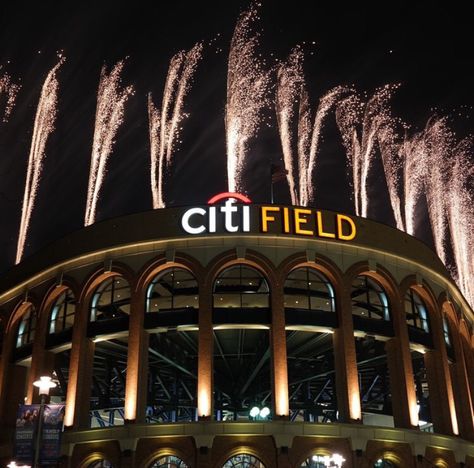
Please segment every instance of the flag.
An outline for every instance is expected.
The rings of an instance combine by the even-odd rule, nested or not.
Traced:
[[[288,172],[284,167],[285,166],[281,165],[271,164],[271,180],[272,184],[276,183],[285,179]]]

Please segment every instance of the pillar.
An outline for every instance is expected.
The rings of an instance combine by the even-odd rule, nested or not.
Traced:
[[[270,341],[272,361],[273,410],[274,418],[289,418],[289,400],[288,377],[285,318],[283,285],[277,282],[272,285],[271,294],[271,320]]]
[[[356,355],[350,295],[350,288],[345,285],[341,285],[337,292],[337,308],[338,328],[334,331],[333,340],[335,360],[337,402],[338,406],[339,416],[341,422],[348,422],[362,419],[360,396]]]
[[[198,417],[202,420],[208,420],[212,418],[213,412],[213,334],[212,317],[213,301],[212,286],[198,280],[199,282],[199,307],[198,324],[199,328],[198,335],[198,381],[197,385],[198,407]]]

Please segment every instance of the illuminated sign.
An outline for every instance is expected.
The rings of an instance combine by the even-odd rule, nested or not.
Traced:
[[[333,220],[324,219],[322,211],[307,208],[270,206],[259,206],[258,216],[260,232],[272,234],[290,234],[348,241],[355,238],[357,231],[355,223],[349,216],[337,213]],[[212,197],[208,202],[208,208],[198,207],[187,209],[181,219],[181,225],[185,232],[194,235],[206,233],[215,233],[219,230],[231,233],[241,232],[247,233],[252,231],[252,220],[250,207],[251,199],[241,194],[229,192],[225,192]],[[219,206],[215,205],[219,202],[225,202]]]

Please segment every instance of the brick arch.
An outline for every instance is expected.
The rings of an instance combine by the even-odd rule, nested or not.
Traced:
[[[343,283],[343,274],[334,262],[322,256],[316,256],[314,261],[308,261],[306,253],[302,252],[290,256],[281,262],[277,270],[283,283],[290,272],[298,268],[309,267],[325,275],[335,288],[339,285]]]
[[[222,468],[225,463],[230,459],[235,456],[243,454],[252,456],[258,459],[262,463],[264,464],[265,468],[271,468],[276,466],[276,459],[274,458],[270,459],[270,453],[265,453],[267,450],[254,438],[249,440],[233,442],[230,448],[229,446],[220,456],[218,456],[214,464],[214,468]],[[273,440],[271,453],[274,455]]]
[[[410,445],[406,443],[384,442],[377,440],[370,440],[367,444],[366,451],[367,467],[372,468],[378,459],[387,459],[401,468],[415,467],[415,465]]]
[[[268,283],[271,293],[271,291],[280,286],[280,280],[277,274],[275,274],[275,267],[271,261],[266,257],[259,253],[251,250],[247,250],[244,258],[238,258],[235,249],[224,252],[217,256],[210,262],[204,282],[207,289],[211,288],[219,274],[226,268],[240,264],[251,267],[259,271],[264,276]]]
[[[424,279],[421,284],[419,284],[415,275],[409,275],[402,280],[400,284],[400,296],[403,304],[405,296],[409,289],[411,289],[417,293],[423,301],[426,306],[430,321],[431,328],[437,327],[441,327],[440,316],[440,310],[437,303],[436,297],[431,287]],[[404,306],[402,308],[403,313],[405,313]]]
[[[352,452],[349,439],[344,439],[317,437],[297,436],[294,440],[292,447],[290,450],[291,452],[295,451],[298,455],[294,457],[290,457],[296,462],[291,465],[295,468],[300,468],[303,463],[314,455],[329,456],[336,453],[342,455],[346,460],[343,466],[351,465],[352,457]]]
[[[392,304],[396,302],[400,303],[401,297],[397,283],[391,273],[384,267],[379,264],[376,267],[376,271],[371,271],[368,262],[359,262],[352,265],[345,273],[345,283],[350,290],[352,286],[352,282],[357,276],[364,275],[369,277],[375,281],[384,289],[391,300]]]
[[[98,443],[97,442],[86,444],[77,444],[74,448],[71,460],[71,466],[76,466],[82,468],[88,468],[89,465],[94,462],[102,459],[110,461],[115,468],[120,468],[121,456],[120,445],[117,440],[111,440],[106,442]]]
[[[5,331],[6,335],[10,335],[17,325],[18,322],[26,311],[29,306],[33,306],[37,319],[38,321],[38,313],[40,309],[40,302],[36,296],[32,295],[28,295],[27,301],[22,301],[18,302],[10,316],[7,322]]]
[[[111,271],[105,271],[103,265],[97,267],[89,273],[80,288],[80,294],[78,297],[78,302],[84,303],[88,301],[98,285],[108,278],[115,276],[122,276],[129,284],[131,289],[133,289],[135,285],[135,274],[129,266],[121,262],[113,262]]]
[[[173,261],[167,261],[166,257],[163,255],[157,258],[153,259],[145,265],[137,275],[136,282],[136,289],[139,293],[143,294],[151,281],[160,273],[172,268],[181,268],[190,272],[196,279],[199,283],[202,279],[204,275],[204,270],[200,262],[190,256],[183,253],[176,253],[175,257]]]
[[[149,468],[153,462],[157,461],[161,458],[167,456],[173,456],[177,457],[185,463],[188,467],[192,467],[193,465],[191,462],[192,459],[189,454],[177,448],[165,448],[159,449],[144,459],[138,466],[141,468]]]
[[[61,284],[55,284],[51,285],[43,297],[40,308],[39,317],[41,321],[41,333],[44,334],[46,333],[48,322],[49,324],[49,318],[53,306],[56,301],[62,293],[69,289],[71,290],[76,300],[78,300],[80,292],[79,286],[76,281],[69,277],[64,277],[61,282]]]

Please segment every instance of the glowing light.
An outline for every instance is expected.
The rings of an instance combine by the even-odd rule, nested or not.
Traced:
[[[251,417],[256,417],[260,414],[260,410],[259,407],[255,407],[257,406],[253,407],[250,411],[250,413],[249,413]]]
[[[46,147],[50,134],[54,131],[57,112],[57,104],[59,84],[56,75],[58,70],[65,60],[65,58],[60,58],[59,62],[50,70],[44,82],[38,104],[35,119],[28,163],[21,218],[15,263],[18,264],[21,260],[23,255],[31,217],[36,200],[36,198],[42,174],[43,164],[46,153]]]
[[[184,112],[185,99],[190,89],[197,66],[202,56],[203,44],[198,42],[190,51],[181,51],[171,58],[163,93],[161,111],[153,104],[151,92],[148,97],[148,110],[151,165],[151,185],[153,200],[153,207],[156,209],[165,207],[165,180],[169,173],[173,163],[174,155],[181,132],[182,121],[190,115]]]
[[[125,104],[134,91],[132,86],[121,87],[121,75],[124,65],[124,61],[119,61],[108,74],[105,65],[101,71],[100,80],[98,89],[93,142],[91,156],[91,161],[84,225],[88,226],[94,223],[96,219],[96,210],[102,186],[107,170],[108,159],[112,153],[118,129],[123,122]]]
[[[243,172],[247,162],[250,140],[256,136],[263,119],[262,111],[270,105],[268,93],[270,86],[270,72],[264,70],[264,65],[258,57],[257,49],[259,42],[259,34],[255,29],[255,25],[258,19],[258,5],[254,2],[249,10],[242,13],[236,25],[231,43],[228,62],[227,87],[227,101],[225,115],[228,187],[230,192],[244,192],[244,181]]]

